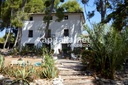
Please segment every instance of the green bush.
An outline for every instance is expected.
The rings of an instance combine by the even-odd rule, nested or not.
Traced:
[[[91,50],[86,50],[82,52],[82,62],[85,66],[86,65],[90,62],[90,63],[94,62],[94,52]]]
[[[89,34],[90,41],[90,45],[92,49],[91,51],[85,51],[84,55],[85,55],[83,59],[83,61],[85,61],[84,59],[89,59],[90,68],[94,71],[94,70],[99,74],[101,75],[99,76],[106,78],[113,79],[115,78],[115,74],[116,70],[121,70],[121,68],[123,65],[123,63],[127,56],[126,56],[128,52],[128,49],[126,48],[128,45],[127,46],[128,40],[127,41],[128,37],[128,31],[126,30],[125,29],[122,33],[116,30],[112,27],[109,27],[105,25],[101,24],[94,24],[93,27],[93,29],[91,29],[87,27],[86,28]]]
[[[42,47],[39,48],[35,46],[30,47],[26,46],[22,46],[22,48],[20,52],[21,55],[29,55],[27,54],[34,55],[42,55],[43,54],[42,51]]]

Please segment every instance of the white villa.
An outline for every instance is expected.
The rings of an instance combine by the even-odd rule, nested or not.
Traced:
[[[31,14],[31,16],[29,20],[28,21],[24,21],[24,25],[22,31],[21,46],[25,46],[25,45],[41,47],[43,44],[41,43],[48,43],[50,47],[50,48],[54,50],[54,53],[58,54],[58,50],[61,50],[66,47],[66,48],[70,48],[73,49],[75,47],[80,47],[82,46],[81,42],[78,41],[80,41],[80,37],[79,37],[82,33],[83,29],[83,25],[85,22],[84,16],[83,12],[79,12],[81,13],[65,13],[64,19],[60,22],[57,22],[56,20],[57,18],[53,12],[50,22],[49,30],[49,34],[50,38],[46,40],[44,37],[45,35],[45,31],[46,23],[44,23],[43,18],[46,15],[42,14]],[[43,39],[42,41],[40,40]]]

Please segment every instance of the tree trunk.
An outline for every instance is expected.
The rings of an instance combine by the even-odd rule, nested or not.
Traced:
[[[6,39],[4,43],[3,49],[5,49],[5,47],[8,41],[10,35],[11,29],[11,17],[10,19],[10,29],[7,35]],[[11,8],[11,15],[10,15],[12,18],[13,12],[14,11],[13,8]]]
[[[101,12],[101,23],[104,19],[103,8],[103,2],[104,1],[100,0]]]
[[[3,49],[5,49],[5,47],[8,41],[10,34],[10,29],[7,35],[6,39],[4,43]]]
[[[105,0],[100,0],[101,12],[101,22],[103,22],[105,18],[106,12],[106,4],[107,0],[103,1]]]
[[[22,33],[22,28],[19,28],[18,26],[18,31],[16,39],[13,47],[15,48],[18,44],[18,48],[20,48],[21,37]],[[24,14],[24,7],[27,2],[27,0],[22,0],[22,2],[21,9]]]
[[[15,42],[13,46],[15,48],[17,45],[19,34],[19,27],[18,30],[16,37]]]
[[[18,48],[20,48],[21,41],[22,33],[22,28],[19,28],[19,30],[18,41],[17,40],[18,44]]]
[[[54,1],[56,0],[52,0],[51,4],[52,2],[52,4],[50,8],[50,11],[48,15],[48,19],[46,23],[45,34],[45,38],[48,38],[48,33],[49,35],[48,31],[49,33],[48,28],[49,30],[50,19],[54,6]]]

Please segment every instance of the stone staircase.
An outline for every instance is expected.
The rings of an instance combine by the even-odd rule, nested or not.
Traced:
[[[93,81],[95,81],[93,77],[91,76],[87,76],[85,71],[82,71],[83,68],[85,68],[81,63],[80,61],[76,60],[71,60],[63,59],[59,59],[58,61],[57,59],[57,64],[56,65],[59,70],[59,74],[63,80],[63,84],[66,85],[95,85],[97,84]]]

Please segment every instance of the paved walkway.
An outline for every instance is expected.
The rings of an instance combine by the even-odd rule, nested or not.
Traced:
[[[57,64],[56,65],[58,68],[60,72],[59,73],[59,74],[64,81],[63,82],[64,85],[96,85],[94,81],[94,78],[91,76],[84,75],[86,74],[86,72],[81,70],[85,67],[81,64],[81,62],[77,60],[71,60],[63,59],[59,59],[58,61],[57,59]]]

